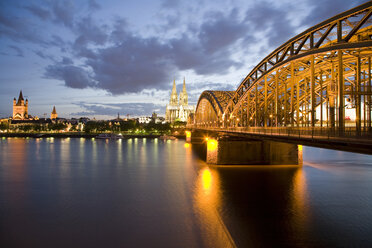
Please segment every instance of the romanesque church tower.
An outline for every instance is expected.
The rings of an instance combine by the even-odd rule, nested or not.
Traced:
[[[28,99],[24,100],[23,95],[21,90],[18,98],[18,102],[15,97],[13,101],[13,119],[16,120],[23,120],[28,119]]]
[[[56,111],[56,110],[54,105],[51,115],[51,119],[54,120],[52,119],[57,119],[58,117],[58,115]]]

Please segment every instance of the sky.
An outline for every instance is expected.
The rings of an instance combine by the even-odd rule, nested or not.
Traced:
[[[139,0],[133,1],[111,0],[0,0],[0,119],[12,116],[13,97],[18,97],[20,89],[29,100],[29,114],[40,117],[49,116],[54,105],[60,117],[70,118],[82,116],[99,119],[112,119],[119,113],[121,117],[127,116],[131,117],[149,115],[154,111],[160,115],[165,116],[165,107],[169,100],[173,80],[176,81],[178,93],[182,88],[182,83],[185,78],[190,104],[196,104],[199,96],[205,90],[235,90],[252,68],[276,48],[304,30],[337,14],[368,1],[365,0],[242,0]]]

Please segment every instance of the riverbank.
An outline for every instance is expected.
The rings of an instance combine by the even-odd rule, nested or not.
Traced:
[[[0,137],[10,137],[31,138],[47,138],[51,137],[56,138],[94,138],[100,134],[101,133],[0,133]],[[123,134],[123,138],[157,138],[161,136],[160,134]],[[177,138],[184,138],[184,136],[178,134]]]

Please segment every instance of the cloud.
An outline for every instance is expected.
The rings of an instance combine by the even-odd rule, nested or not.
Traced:
[[[225,16],[220,12],[214,12],[209,14],[209,18],[201,25],[200,30],[198,37],[200,41],[206,52],[206,53],[211,54],[219,50],[227,47],[232,44],[238,42],[236,41],[245,36],[247,32],[249,27],[247,23],[243,21],[239,21],[237,17],[238,13],[237,9],[233,9],[229,14]]]
[[[181,3],[186,16],[199,13],[193,20],[179,17],[176,26],[174,19],[177,15],[167,15],[168,19],[173,18],[170,24],[175,24],[171,31],[164,29],[164,24],[154,21],[154,26],[163,27],[162,36],[157,33],[141,35],[140,31],[133,30],[128,21],[122,17],[116,17],[113,22],[108,18],[104,23],[96,21],[93,10],[102,8],[93,0],[86,1],[82,11],[75,6],[75,2],[71,0],[56,0],[41,6],[35,4],[23,7],[40,21],[49,21],[49,25],[57,26],[62,24],[68,32],[68,37],[52,33],[44,36],[37,32],[33,32],[31,26],[16,16],[0,14],[0,36],[6,36],[18,41],[30,41],[42,47],[33,50],[39,57],[51,60],[51,64],[46,66],[44,76],[64,81],[65,87],[78,88],[84,88],[89,87],[103,89],[115,95],[139,92],[150,89],[168,89],[171,80],[181,72],[187,69],[200,76],[226,75],[231,71],[240,69],[243,65],[257,61],[248,57],[257,56],[259,52],[243,54],[253,49],[265,51],[271,51],[295,35],[294,30],[312,17],[317,23],[319,18],[324,18],[327,14],[322,8],[330,9],[332,1],[328,0],[321,4],[306,0],[313,10],[309,16],[303,18],[303,22],[295,24],[290,19],[289,10],[267,0],[253,3],[242,8],[237,8],[232,5],[225,9],[214,8],[212,12],[205,7],[210,3],[203,3],[204,9],[196,10],[195,6],[187,5],[180,1],[170,1],[166,0],[161,2],[161,8],[171,8],[175,14],[181,9]],[[59,61],[48,55],[47,48],[59,48],[61,52]],[[353,6],[345,0],[336,0],[343,8]],[[18,52],[19,56],[23,55],[23,50],[18,51],[15,47],[8,47]],[[217,85],[209,85],[221,89],[226,89]],[[268,55],[262,53],[262,58]]]
[[[179,6],[181,2],[180,0],[163,0],[161,4],[161,7],[164,8],[170,9],[174,9],[178,7],[179,7]]]
[[[205,82],[197,82],[191,85],[188,85],[187,87],[187,91],[198,91],[210,89],[218,91],[230,91],[235,90],[236,86],[229,83],[207,82],[209,81]]]
[[[39,33],[32,29],[32,23],[31,25],[23,19],[10,13],[0,9],[0,38],[8,38],[12,40],[17,42],[21,41],[25,41],[39,44],[44,42],[41,37]]]
[[[161,40],[157,37],[144,37],[130,30],[125,19],[117,18],[111,28],[98,25],[91,16],[79,19],[71,30],[78,35],[71,48],[74,55],[83,58],[85,67],[93,72],[87,77],[77,77],[77,75],[86,75],[83,70],[72,67],[59,66],[55,64],[47,67],[46,76],[65,81],[66,86],[75,88],[94,87],[106,90],[114,95],[127,93],[140,92],[146,89],[167,89],[172,78],[177,77],[178,72],[184,70],[192,70],[198,74],[203,75],[217,74],[221,75],[227,73],[231,67],[240,68],[242,63],[231,58],[231,51],[241,36],[245,36],[248,26],[237,18],[237,10],[233,10],[225,14],[218,12],[209,13],[199,29],[188,29],[189,36],[185,34],[177,38]],[[78,83],[74,80],[81,78],[84,82]],[[93,85],[90,80],[97,82]],[[95,48],[89,47],[91,43]],[[74,74],[69,77],[69,73]]]
[[[75,7],[73,1],[69,0],[57,0],[52,2],[52,7],[51,7],[53,14],[55,23],[61,23],[68,27],[72,27],[74,22],[75,16]]]
[[[92,10],[97,10],[101,9],[101,6],[94,0],[89,0],[88,3],[89,9]]]
[[[8,47],[14,50],[15,52],[16,50],[16,56],[23,57],[24,57],[24,55],[23,50],[18,47],[13,45],[9,45]]]
[[[65,61],[60,62],[62,63],[55,63],[57,64],[47,66],[44,76],[47,78],[52,78],[64,81],[66,87],[81,89],[89,87],[94,87],[95,83],[92,78],[88,71],[80,67],[72,65]]]
[[[174,75],[174,68],[167,58],[170,49],[165,45],[161,44],[157,39],[145,39],[133,37],[127,37],[121,44],[98,50],[94,58],[87,59],[87,64],[93,69],[98,88],[105,89],[114,94],[120,94],[130,92],[138,92],[144,89],[155,88],[161,89],[166,87],[169,83],[171,79],[171,75]]]
[[[106,115],[117,116],[118,112],[121,116],[128,115],[132,116],[135,115],[151,115],[152,112],[160,108],[164,108],[165,106],[151,103],[140,103],[142,102],[134,103],[107,103],[109,104],[94,103],[80,102],[74,104],[84,109],[84,111],[76,112],[70,114],[76,116],[85,116]]]
[[[78,21],[78,22],[74,28],[74,32],[78,35],[75,41],[74,46],[79,48],[80,47],[85,47],[89,44],[102,45],[107,41],[108,36],[105,31],[103,26],[100,26],[96,25],[90,16],[87,16]]]
[[[250,24],[251,32],[265,32],[261,40],[268,39],[268,45],[273,49],[282,44],[293,36],[294,34],[293,32],[294,28],[291,23],[287,16],[286,9],[277,7],[267,2],[262,2],[256,4],[250,8],[246,11],[246,19]]]
[[[41,19],[45,21],[46,20],[51,18],[51,14],[49,10],[39,6],[35,5],[29,5],[24,8],[30,11],[30,12]]]
[[[41,50],[34,50],[33,52],[38,56],[43,59],[54,61],[55,61],[55,58],[52,56],[48,54],[47,54]]]
[[[307,17],[303,19],[302,24],[310,27],[319,23],[326,20],[327,19],[332,17],[337,14],[342,13],[342,12],[357,6],[363,3],[368,2],[367,0],[352,0],[354,1],[346,0],[322,0],[321,3],[320,3],[316,1],[308,0],[307,2],[310,7],[312,9],[310,13]]]

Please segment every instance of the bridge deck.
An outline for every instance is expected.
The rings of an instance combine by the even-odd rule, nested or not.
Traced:
[[[339,135],[338,130],[322,129],[281,128],[246,128],[242,127],[230,128],[210,128],[212,127],[205,128],[200,127],[191,129],[196,130],[215,133],[222,135],[238,136],[242,138],[253,139],[261,139],[270,140],[288,143],[292,143],[323,148],[370,154],[372,154],[372,133],[368,133],[366,132],[359,134],[353,129],[347,130],[340,134]]]

